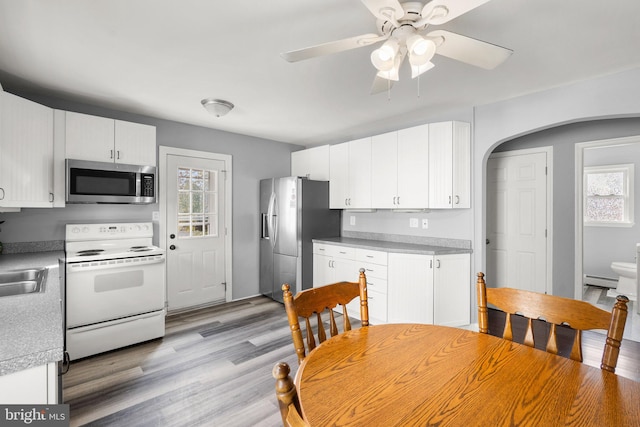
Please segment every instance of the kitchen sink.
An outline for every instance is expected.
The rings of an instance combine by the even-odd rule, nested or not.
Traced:
[[[43,292],[47,275],[47,268],[35,268],[31,269],[7,271],[0,272],[0,297],[29,294]]]

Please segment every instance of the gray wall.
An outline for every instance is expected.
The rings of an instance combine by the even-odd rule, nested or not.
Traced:
[[[233,155],[233,300],[258,294],[259,258],[258,227],[259,223],[258,206],[259,200],[258,187],[260,179],[275,176],[288,176],[290,169],[290,152],[298,150],[299,146],[175,122],[121,112],[17,91],[5,86],[4,90],[54,108],[84,113],[156,126],[157,145],[176,147]],[[0,220],[5,220],[0,237],[3,242],[18,242],[64,240],[64,224],[72,222],[151,221],[153,211],[159,208],[156,204],[145,206],[98,205],[76,205],[54,209],[25,209],[18,213],[0,213]],[[212,116],[211,121],[218,120]]]
[[[584,166],[597,166],[621,164],[634,164],[634,225],[630,227],[617,227],[585,226],[583,233],[583,271],[587,274],[618,279],[610,267],[612,261],[622,261],[635,263],[636,244],[640,242],[640,148],[640,137],[636,143],[629,145],[620,145],[597,148],[589,148],[584,150]],[[634,135],[640,135],[640,125],[638,125]]]
[[[636,118],[597,120],[563,125],[517,138],[499,145],[493,152],[499,152],[538,147],[553,146],[553,152],[553,262],[552,282],[554,294],[573,297],[575,244],[575,210],[574,206],[575,182],[575,143],[635,135],[640,135],[640,119]],[[609,254],[616,250],[616,238],[620,235],[619,231],[624,230],[628,232],[629,228],[617,229],[615,233],[606,232],[598,234],[609,237],[599,242],[593,239],[593,233],[589,234],[595,227],[585,227],[584,246],[584,271],[589,274],[595,266],[590,260],[600,258],[606,264]],[[633,245],[627,252],[633,261],[635,243],[638,237],[636,232]],[[597,150],[603,153],[613,148]],[[603,228],[602,231],[609,231],[613,228]],[[636,150],[635,158],[639,157]]]
[[[640,91],[640,67],[628,70],[490,104],[475,107],[475,116],[473,172],[474,202],[471,207],[474,212],[474,238],[475,246],[473,268],[482,272],[486,264],[486,254],[483,247],[477,244],[486,238],[486,164],[489,154],[502,143],[559,126],[609,118],[621,118],[640,117],[640,99],[637,95]],[[559,271],[553,270],[553,294],[580,298],[582,293],[581,283],[581,272],[575,271],[575,260],[570,260],[571,255],[556,251],[554,245],[554,264],[567,263]],[[554,233],[562,236],[562,247],[574,253],[573,248],[575,244],[574,228],[564,229],[554,223]],[[573,137],[574,143],[613,137],[615,128],[603,135],[600,128],[591,128],[592,133],[585,132],[578,137]],[[557,169],[555,180],[573,180],[573,163],[561,164],[554,160]],[[559,200],[556,209],[564,206],[572,218],[574,214],[574,200]],[[557,137],[574,128],[563,127]]]

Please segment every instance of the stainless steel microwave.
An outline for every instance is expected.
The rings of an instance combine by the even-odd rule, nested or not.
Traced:
[[[142,204],[156,203],[155,185],[156,181],[156,168],[152,166],[145,166],[103,162],[99,162],[70,159],[66,159],[66,203]]]

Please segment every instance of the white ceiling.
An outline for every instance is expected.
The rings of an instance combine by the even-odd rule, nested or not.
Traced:
[[[640,1],[620,0],[611,2],[576,0],[493,0],[438,28],[445,29],[512,49],[514,54],[498,68],[488,71],[436,55],[434,68],[418,79],[411,80],[406,65],[390,94],[369,95],[375,71],[369,59],[372,46],[290,64],[279,53],[375,31],[375,19],[360,0],[90,0],[0,0],[0,82],[6,89],[23,90],[124,111],[306,146],[343,141],[425,122],[424,118],[488,103],[634,67],[640,66]],[[222,98],[235,104],[235,109],[224,118],[215,118],[204,110],[199,101],[206,97]]]

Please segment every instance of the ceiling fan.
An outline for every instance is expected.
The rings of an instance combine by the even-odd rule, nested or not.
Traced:
[[[371,53],[372,64],[378,70],[371,92],[376,93],[387,90],[394,81],[399,81],[399,68],[407,56],[414,79],[434,66],[431,58],[437,54],[485,69],[493,69],[502,63],[512,54],[512,50],[444,30],[426,31],[430,26],[443,24],[489,1],[490,0],[432,0],[427,2],[415,1],[381,0],[360,0],[377,19],[378,34],[370,33],[283,53],[280,55],[287,61],[294,62],[371,45],[383,41],[382,45]]]

